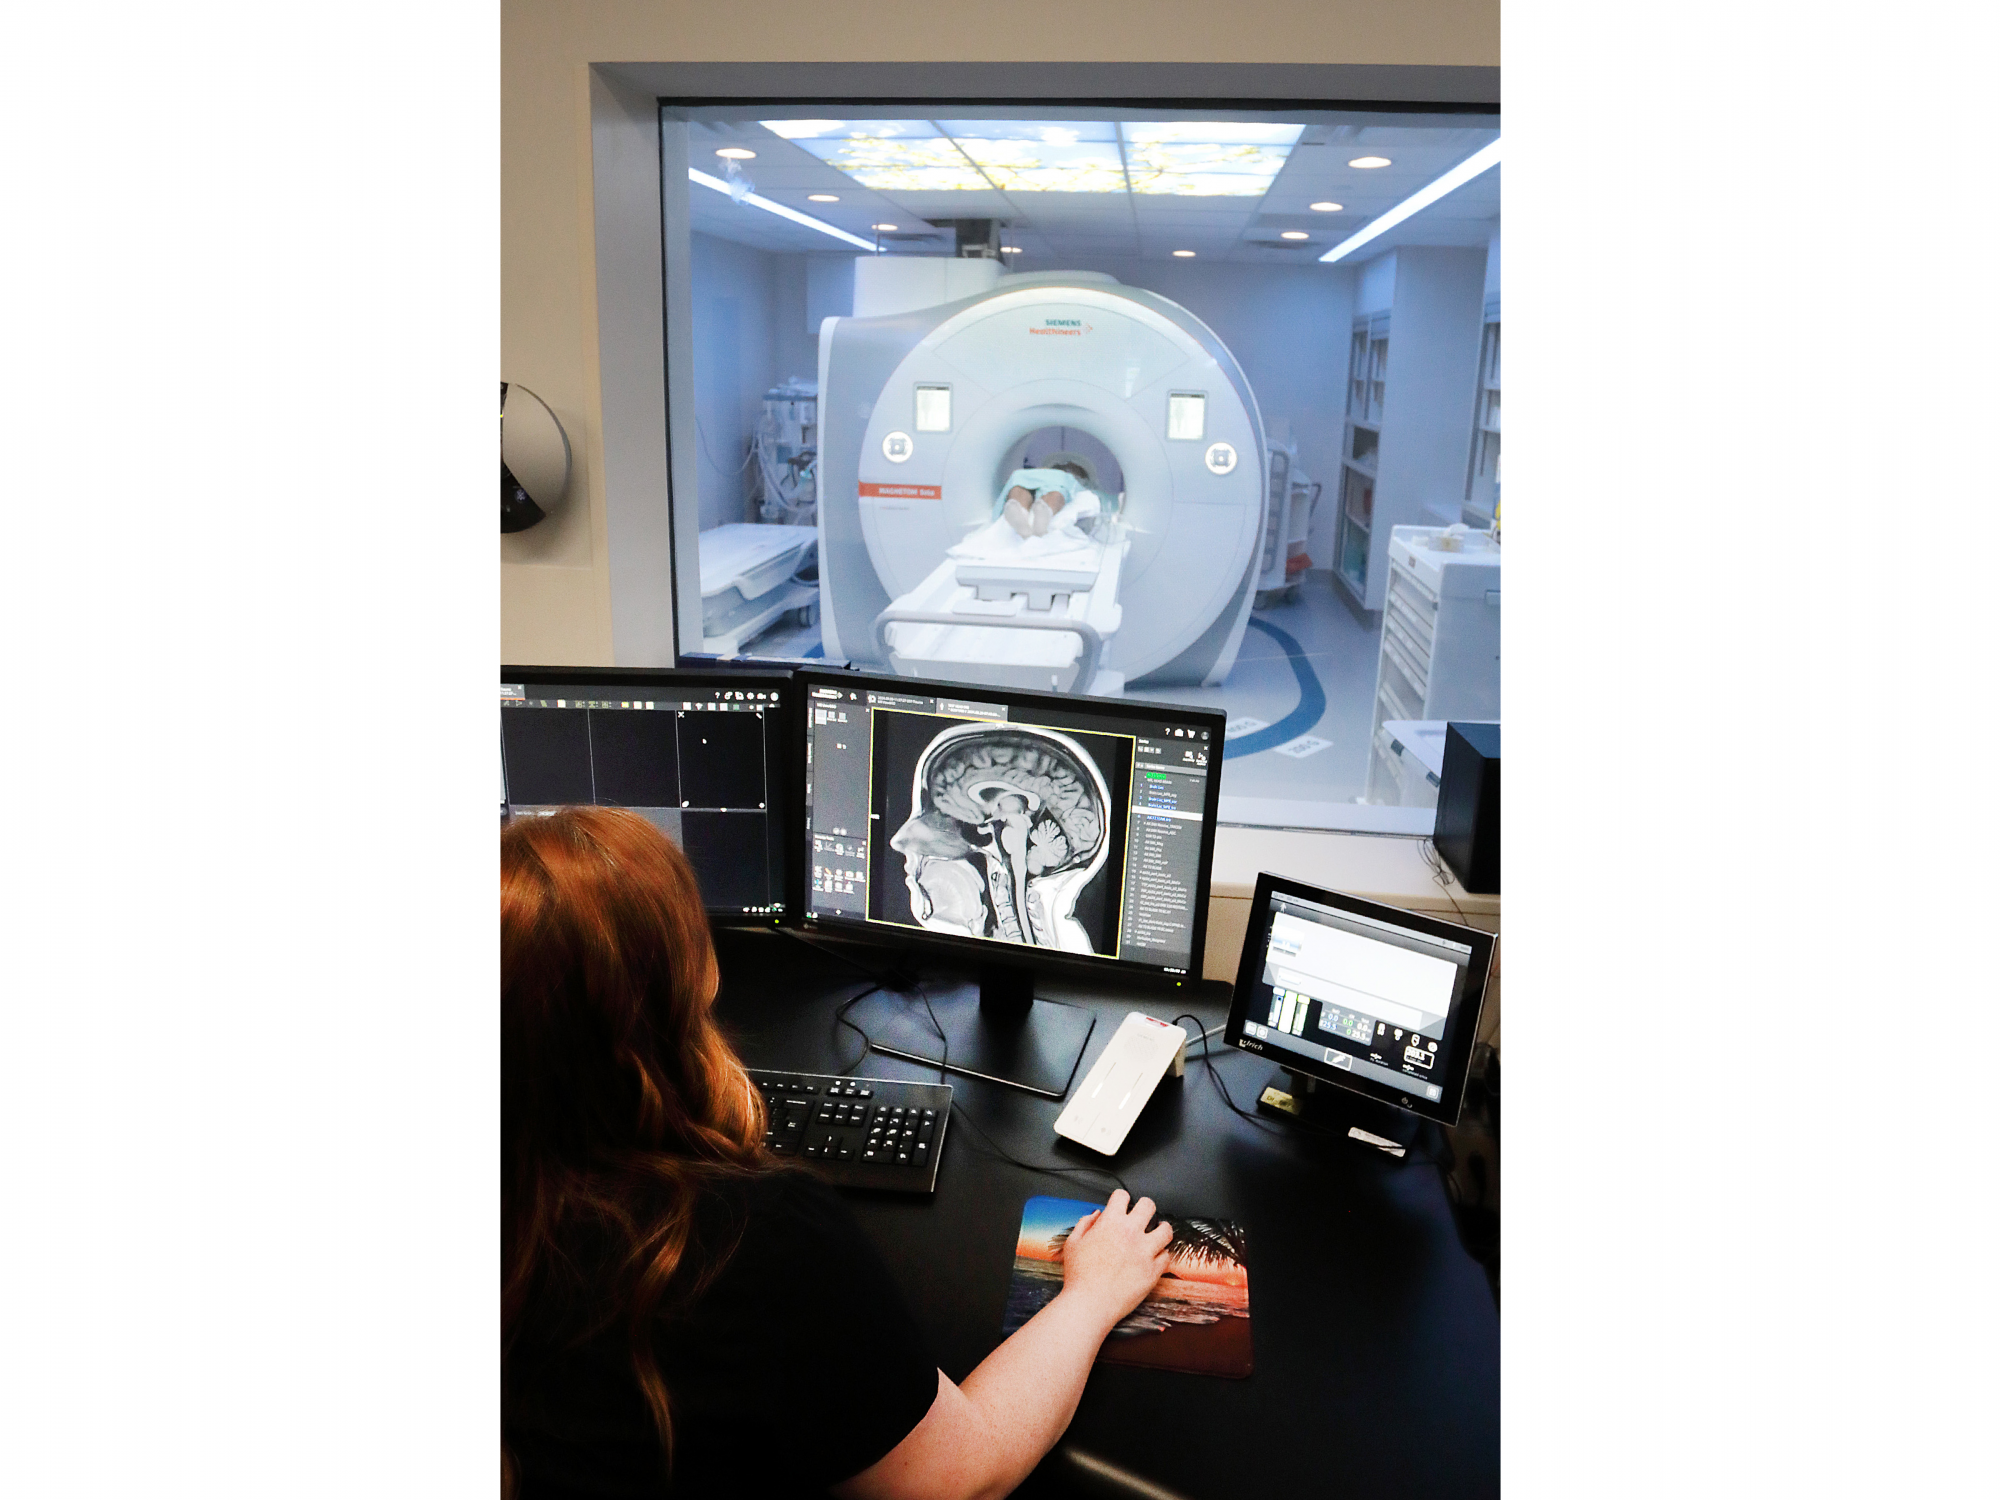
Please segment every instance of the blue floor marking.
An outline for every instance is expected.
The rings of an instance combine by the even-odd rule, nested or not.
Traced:
[[[1324,689],[1307,655],[1295,638],[1281,628],[1252,616],[1247,623],[1273,638],[1285,652],[1299,687],[1300,699],[1293,711],[1277,723],[1225,743],[1223,757],[1225,761],[1276,748],[1304,734],[1319,722],[1327,708]]]

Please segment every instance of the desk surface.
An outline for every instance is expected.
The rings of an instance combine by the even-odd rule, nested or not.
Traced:
[[[1134,1192],[1181,1211],[1235,1219],[1249,1232],[1254,1375],[1239,1381],[1117,1366],[1095,1367],[1065,1445],[1194,1500],[1253,1494],[1468,1497],[1499,1493],[1499,1314],[1484,1269],[1462,1243],[1437,1169],[1276,1122],[1251,1123],[1229,1112],[1203,1064],[1193,1063],[1182,1080],[1166,1079],[1111,1164]],[[949,1133],[934,1197],[849,1194],[862,1225],[878,1245],[947,1374],[960,1381],[997,1345],[1022,1205],[1037,1193],[1101,1200],[1115,1184],[1104,1176],[1048,1177],[1003,1161],[958,1118]],[[749,1066],[937,1081],[937,1070],[872,1053],[834,1019],[835,1006],[868,984],[838,958],[777,932],[737,932],[718,938],[724,980],[718,1012]],[[955,1102],[1007,1153],[1038,1164],[1091,1167],[1106,1160],[1052,1134],[1060,1104],[954,1075]],[[1164,1016],[1181,1009],[1217,1025],[1227,1010],[1216,988],[1184,1002],[1050,983],[1039,993],[1088,1005],[1099,1016],[1077,1076],[1079,1081],[1128,1009]],[[1249,1110],[1272,1069],[1268,1061],[1217,1046],[1217,1070],[1239,1106]],[[867,1006],[922,1003],[888,995]],[[866,961],[869,949],[841,948]]]

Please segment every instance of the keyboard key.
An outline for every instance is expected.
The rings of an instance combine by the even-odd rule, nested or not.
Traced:
[[[797,1156],[836,1185],[926,1193],[934,1188],[942,1155],[942,1138],[950,1111],[951,1090],[948,1085],[813,1075],[772,1075],[753,1069],[750,1076],[766,1105],[765,1146],[776,1156]]]

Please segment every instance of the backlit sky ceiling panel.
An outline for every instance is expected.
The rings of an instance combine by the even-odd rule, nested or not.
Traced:
[[[762,122],[775,134],[791,140],[863,186],[884,191],[1124,192],[1207,197],[1255,197],[1266,193],[1304,128],[1299,125],[1228,122],[884,121],[790,120]]]

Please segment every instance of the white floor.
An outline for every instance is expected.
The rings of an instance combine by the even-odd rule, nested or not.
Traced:
[[[1163,689],[1157,696],[1224,710],[1235,725],[1251,717],[1278,726],[1300,705],[1301,689],[1285,647],[1253,623],[1267,622],[1295,640],[1325,696],[1325,708],[1311,724],[1296,724],[1282,746],[1225,758],[1224,797],[1349,804],[1361,795],[1365,782],[1380,629],[1365,627],[1334,592],[1338,587],[1330,571],[1316,570],[1307,575],[1294,601],[1254,612],[1231,676],[1219,687]],[[1310,739],[1326,742],[1319,748],[1303,742]],[[1288,755],[1285,748],[1307,752]]]
[[[1257,800],[1261,816],[1244,820],[1317,823],[1311,804],[1352,803],[1364,790],[1380,627],[1364,627],[1340,598],[1331,571],[1308,572],[1295,600],[1252,613],[1253,622],[1265,622],[1293,638],[1325,697],[1325,709],[1309,724],[1290,725],[1288,738],[1278,747],[1225,756],[1222,796]],[[1285,646],[1254,624],[1246,632],[1235,666],[1226,682],[1213,688],[1174,688],[1135,692],[1133,696],[1222,709],[1234,723],[1253,718],[1268,726],[1280,725],[1301,706],[1300,684]],[[745,655],[797,659],[819,650],[818,626],[800,628],[786,621],[751,644]],[[1298,807],[1297,818],[1287,817],[1270,803]]]

